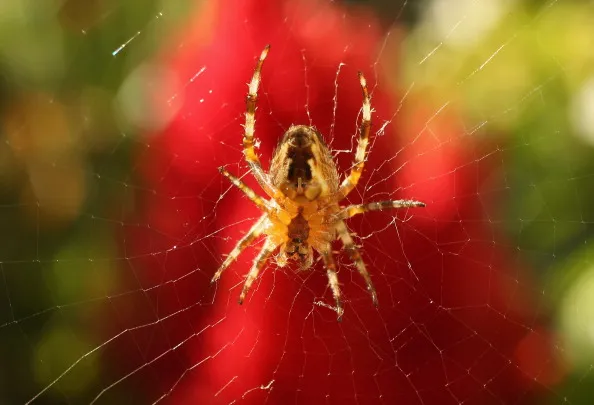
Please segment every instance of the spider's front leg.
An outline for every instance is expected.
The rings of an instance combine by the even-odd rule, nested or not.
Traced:
[[[423,207],[426,205],[422,202],[411,200],[391,200],[362,204],[354,204],[341,209],[332,219],[336,222],[335,229],[342,242],[348,255],[355,265],[359,273],[363,278],[374,303],[377,307],[378,303],[377,294],[364,262],[358,249],[352,238],[344,221],[346,219],[365,212],[389,209]]]
[[[212,278],[211,283],[217,282],[224,270],[226,270],[232,262],[236,260],[240,253],[248,246],[264,231],[266,224],[267,214],[271,212],[272,208],[267,200],[265,200],[259,196],[239,179],[231,174],[224,168],[220,166],[219,170],[224,176],[230,180],[232,184],[238,188],[261,210],[265,212],[259,219],[250,229],[246,235],[239,241]]]
[[[257,256],[254,260],[253,264],[247,276],[242,289],[238,302],[241,305],[245,299],[246,295],[257,277],[259,273],[266,263],[271,254],[279,247],[269,239],[266,239],[266,242]]]
[[[264,225],[267,215],[265,214],[260,217],[260,218],[250,229],[247,234],[242,237],[238,242],[222,264],[217,271],[211,280],[211,283],[217,282],[222,273],[234,262],[244,249],[250,245],[264,230]]]
[[[337,232],[342,242],[349,257],[354,263],[359,273],[363,278],[366,284],[368,292],[370,293],[372,300],[375,306],[378,306],[378,300],[376,291],[359,251],[352,238],[344,221],[341,220],[337,222],[336,227]]]
[[[338,282],[338,279],[336,271],[336,265],[334,259],[332,255],[331,246],[328,244],[320,253],[323,259],[326,270],[330,288],[331,288],[336,304],[337,319],[339,322],[342,321],[342,317],[344,312],[342,301],[342,297]]]

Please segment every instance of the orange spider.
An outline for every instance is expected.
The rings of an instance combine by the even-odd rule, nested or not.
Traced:
[[[362,118],[354,164],[348,176],[340,183],[337,169],[328,148],[319,132],[314,127],[302,125],[291,126],[284,134],[274,153],[269,173],[263,170],[254,148],[254,130],[257,93],[261,78],[261,69],[270,47],[266,46],[262,52],[255,68],[248,90],[243,142],[244,155],[253,175],[269,199],[262,198],[240,180],[221,167],[220,172],[242,191],[264,213],[243,238],[239,241],[212,278],[212,282],[216,282],[222,273],[261,233],[266,235],[264,245],[255,259],[246,279],[238,303],[242,304],[249,289],[270,256],[278,249],[277,262],[280,267],[285,266],[289,258],[298,261],[301,269],[310,268],[313,262],[313,251],[318,251],[323,260],[336,304],[336,311],[340,322],[344,312],[331,245],[332,240],[340,238],[350,258],[365,281],[374,304],[378,304],[376,292],[369,274],[344,220],[355,215],[370,211],[397,208],[424,207],[425,203],[409,200],[393,200],[343,206],[338,205],[356,186],[363,171],[371,124],[371,109],[370,98],[363,74],[359,72],[359,79],[363,94]]]

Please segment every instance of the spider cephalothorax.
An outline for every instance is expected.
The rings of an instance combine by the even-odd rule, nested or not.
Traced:
[[[349,256],[365,281],[373,301],[377,306],[377,296],[369,274],[344,220],[358,214],[370,211],[394,208],[423,207],[425,203],[409,200],[394,200],[344,206],[338,205],[357,184],[363,170],[371,122],[371,103],[364,76],[359,72],[359,79],[363,94],[362,120],[359,132],[359,140],[354,163],[349,175],[340,183],[337,169],[329,150],[320,134],[314,127],[302,125],[292,126],[285,132],[274,153],[269,173],[264,172],[254,149],[254,132],[256,101],[262,66],[269,49],[268,45],[261,54],[249,85],[243,142],[245,158],[253,174],[269,199],[263,199],[237,178],[220,167],[221,173],[246,194],[264,213],[235,247],[214,275],[213,282],[219,279],[223,271],[237,258],[239,254],[261,234],[266,234],[264,245],[256,258],[244,284],[239,300],[240,305],[254,281],[270,256],[278,249],[277,263],[280,267],[286,265],[288,259],[296,260],[303,270],[311,267],[313,260],[313,250],[317,251],[322,257],[336,304],[336,311],[340,321],[344,311],[331,246],[336,237],[340,238]]]

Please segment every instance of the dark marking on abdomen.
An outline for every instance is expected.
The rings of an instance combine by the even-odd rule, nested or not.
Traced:
[[[297,179],[301,178],[304,183],[309,182],[312,178],[311,168],[310,167],[308,161],[314,157],[309,146],[304,148],[294,147],[289,148],[288,152],[288,156],[291,160],[288,172],[288,180],[294,183],[297,183]]]

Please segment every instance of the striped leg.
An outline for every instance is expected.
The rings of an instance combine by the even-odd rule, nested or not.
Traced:
[[[345,223],[342,220],[337,222],[336,229],[339,236],[350,258],[354,263],[359,273],[363,278],[366,284],[374,305],[378,306],[377,294],[365,265],[361,257],[360,253],[353,240]]]
[[[372,203],[350,205],[342,209],[335,217],[338,220],[342,220],[353,217],[353,216],[371,211],[379,211],[389,209],[391,209],[421,207],[425,207],[425,203],[412,200],[387,200],[389,201],[370,202]]]
[[[270,47],[268,44],[262,52],[257,63],[251,80],[248,86],[249,88],[246,100],[247,109],[246,107],[243,143],[243,149],[245,158],[254,176],[267,195],[276,198],[281,198],[282,194],[271,182],[268,175],[263,170],[260,162],[255,150],[254,144],[255,122],[255,113],[256,109],[258,88],[261,81],[261,71],[263,63],[267,56]]]
[[[213,277],[211,283],[216,282],[220,277],[223,271],[227,269],[237,258],[244,249],[248,246],[262,233],[267,215],[263,215],[250,229],[247,234],[242,237],[227,257],[223,263],[219,268]]]
[[[365,78],[361,72],[359,72],[359,79],[363,94],[362,121],[359,130],[359,139],[353,166],[348,177],[344,179],[344,180],[340,186],[339,192],[342,198],[346,197],[356,186],[363,171],[367,148],[369,141],[369,137],[371,122],[371,106],[370,99]]]
[[[270,213],[273,209],[268,201],[259,196],[250,188],[246,185],[239,179],[228,172],[223,166],[219,168],[220,173],[229,179],[231,183],[241,190],[259,209],[266,213]]]
[[[342,303],[342,298],[340,290],[338,283],[338,279],[336,271],[336,265],[332,256],[331,247],[328,245],[325,250],[320,252],[324,262],[326,268],[329,285],[332,291],[336,304],[337,320],[341,322],[344,311]]]
[[[269,257],[279,245],[276,245],[268,239],[267,239],[258,255],[255,259],[251,268],[247,276],[240,295],[238,302],[241,306],[245,298],[245,297],[258,275],[260,271],[264,266]]]

